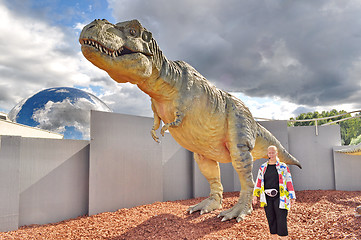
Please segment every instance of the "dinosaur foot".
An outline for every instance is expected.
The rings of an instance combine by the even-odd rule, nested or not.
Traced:
[[[187,212],[188,211],[191,215],[193,212],[200,211],[200,212],[201,215],[205,213],[208,213],[214,210],[221,208],[221,202],[222,202],[221,198],[219,198],[209,197],[201,202],[188,208]]]
[[[224,221],[230,220],[234,218],[236,218],[237,222],[239,222],[244,219],[245,216],[249,214],[251,214],[252,210],[253,210],[251,204],[248,202],[242,202],[238,201],[233,207],[220,213],[218,216],[218,218],[223,217],[221,221],[223,222]]]

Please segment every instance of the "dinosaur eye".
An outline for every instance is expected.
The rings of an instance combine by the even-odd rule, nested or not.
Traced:
[[[136,30],[134,29],[130,29],[129,32],[132,36],[135,36],[136,34]]]

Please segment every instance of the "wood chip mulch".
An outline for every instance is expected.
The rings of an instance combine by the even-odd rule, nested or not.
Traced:
[[[192,214],[186,212],[189,206],[197,203],[205,198],[192,199],[166,202],[157,202],[128,209],[121,209],[115,212],[107,212],[91,216],[84,216],[53,224],[24,226],[16,231],[0,232],[0,239],[107,239],[111,240],[120,239],[240,239],[268,239],[269,235],[267,222],[263,208],[255,207],[254,211],[242,221],[238,223],[234,220],[223,222],[216,216],[223,210],[217,210],[211,213],[201,215],[197,212]],[[361,191],[306,190],[296,192],[297,199],[288,216],[289,239],[361,239],[361,217],[355,217],[355,208],[361,204]],[[230,208],[238,199],[239,192],[224,193],[223,209]]]

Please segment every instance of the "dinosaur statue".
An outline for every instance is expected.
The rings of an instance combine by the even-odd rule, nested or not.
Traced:
[[[154,113],[154,122],[151,135],[155,141],[160,142],[156,132],[162,120],[164,124],[161,130],[162,136],[167,129],[175,140],[182,146],[192,152],[201,172],[210,184],[210,197],[187,209],[191,213],[198,211],[202,214],[221,208],[223,189],[221,182],[219,163],[231,163],[238,174],[241,185],[239,200],[232,208],[222,212],[218,215],[225,221],[235,218],[239,222],[248,214],[252,213],[252,193],[254,185],[252,174],[253,159],[257,159],[267,157],[267,147],[272,144],[278,147],[280,160],[288,164],[293,164],[301,167],[300,163],[284,149],[276,138],[268,131],[256,122],[243,102],[226,92],[218,89],[209,82],[190,65],[182,61],[171,61],[167,59],[159,48],[151,33],[147,30],[136,20],[112,24],[106,20],[97,19],[83,28],[79,39],[83,55],[97,67],[104,70],[117,82],[121,83],[130,82],[151,97],[151,106]]]
[[[357,144],[359,145],[351,146],[348,147],[348,148],[340,150],[336,150],[336,152],[337,152],[349,155],[361,155],[361,143]]]

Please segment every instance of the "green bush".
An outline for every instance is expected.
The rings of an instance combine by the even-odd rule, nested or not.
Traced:
[[[339,124],[341,133],[342,145],[354,145],[355,142],[359,143],[361,141],[360,137],[361,133],[361,117],[357,117],[359,118],[354,118],[339,122],[333,124]],[[292,118],[289,120],[296,120],[313,119],[320,118],[329,117],[345,114],[345,115],[336,117],[324,120],[319,120],[317,125],[320,125],[350,117],[351,117],[351,114],[346,114],[344,113],[348,113],[344,110],[338,111],[334,109],[330,111],[322,111],[322,113],[316,112],[318,111],[313,112],[303,113],[296,117],[296,119]],[[293,122],[289,123],[289,126],[311,126],[315,125],[315,121],[308,121],[306,122]],[[351,140],[353,139],[356,139],[352,143]],[[360,116],[360,114],[356,114]]]

